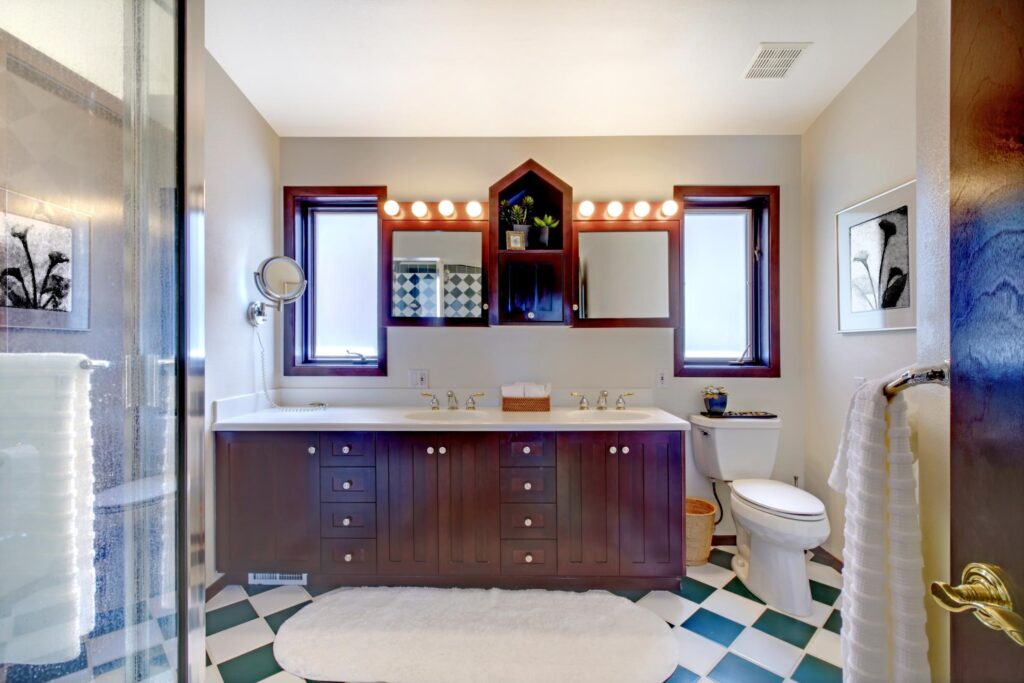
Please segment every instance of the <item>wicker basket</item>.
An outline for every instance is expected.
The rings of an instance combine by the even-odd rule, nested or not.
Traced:
[[[505,412],[550,412],[551,407],[550,396],[538,398],[508,397],[502,397],[502,410]]]
[[[687,497],[685,501],[686,547],[686,565],[702,565],[707,563],[711,551],[713,534],[718,508],[714,503],[703,499]]]

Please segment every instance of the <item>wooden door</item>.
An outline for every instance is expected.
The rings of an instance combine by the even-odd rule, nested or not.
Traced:
[[[619,515],[619,573],[624,576],[682,576],[683,545],[682,518],[683,481],[680,432],[623,432],[618,435]]]
[[[436,575],[438,570],[438,457],[442,448],[447,452],[450,447],[445,435],[437,433],[391,434],[379,435],[376,449],[377,519],[377,571],[381,574],[412,576]]]
[[[498,434],[466,434],[449,436],[446,452],[438,454],[438,523],[439,573],[448,575],[479,574],[499,574],[500,566],[499,475]]]
[[[562,254],[541,254],[522,252],[518,253],[505,253],[500,256],[500,321],[505,322],[559,322],[563,320]]]
[[[558,574],[563,575],[582,575],[615,576],[619,574],[619,535],[618,446],[616,433],[581,432],[577,433],[559,433],[557,440],[557,464]]]
[[[217,532],[217,569],[226,572],[318,572],[320,568],[320,468],[317,450],[319,436],[316,432],[302,433],[265,432],[255,433],[218,433],[216,438]]]
[[[950,142],[951,334],[952,377],[951,392],[951,575],[958,580],[966,563],[982,562],[1000,566],[1008,577],[1016,614],[1024,615],[1024,363],[1024,61],[1024,3],[1019,0],[953,0],[952,10]],[[965,612],[951,615],[951,669],[953,681],[1024,681],[1024,648],[999,631],[990,629]]]

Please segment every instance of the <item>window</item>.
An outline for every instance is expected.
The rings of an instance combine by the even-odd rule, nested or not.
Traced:
[[[285,375],[386,375],[386,330],[381,321],[379,264],[381,239],[379,205],[386,193],[383,187],[323,188],[290,188],[285,188],[285,252],[299,261],[306,273],[308,282],[307,294],[296,305],[285,309]]]
[[[682,247],[682,312],[675,336],[676,376],[727,376],[780,377],[778,286],[778,187],[677,187],[675,193],[683,208]]]

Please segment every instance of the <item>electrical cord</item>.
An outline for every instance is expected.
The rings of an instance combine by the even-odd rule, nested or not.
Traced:
[[[326,403],[318,402],[312,403],[308,406],[282,406],[275,402],[270,394],[267,381],[266,360],[265,358],[266,354],[264,345],[258,328],[254,328],[254,334],[258,347],[258,352],[260,363],[260,370],[262,389],[264,396],[271,407],[277,409],[297,412],[323,410],[328,407]]]
[[[717,493],[716,483],[713,479],[711,483],[712,487],[713,495],[718,506],[718,517],[713,524],[716,526],[723,520],[724,516],[724,510],[721,502]]]

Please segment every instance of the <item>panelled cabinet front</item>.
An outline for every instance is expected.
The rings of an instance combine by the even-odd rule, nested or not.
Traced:
[[[680,432],[322,433],[218,433],[217,438],[217,569],[237,575],[253,571],[310,573],[318,584],[400,583],[439,585],[555,586],[664,586],[683,575],[683,464]]]

